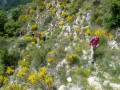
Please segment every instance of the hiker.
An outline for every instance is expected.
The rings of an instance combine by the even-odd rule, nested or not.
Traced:
[[[43,37],[43,41],[45,42],[46,38],[45,34]]]
[[[32,34],[32,37],[34,37],[34,31]]]
[[[19,35],[21,36],[22,35],[22,31],[19,31]]]
[[[38,34],[39,40],[41,40],[41,33]]]
[[[99,45],[100,40],[98,36],[94,36],[94,38],[93,36],[89,43],[89,50],[91,46],[91,60],[93,64],[94,62],[94,54],[96,50]]]
[[[24,29],[24,34],[26,34],[26,31]]]

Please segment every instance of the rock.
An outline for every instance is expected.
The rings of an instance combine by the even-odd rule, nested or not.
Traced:
[[[104,87],[105,86],[110,83],[109,82],[109,81],[105,80],[103,83]]]
[[[69,76],[67,79],[68,82],[71,82],[72,80],[71,76],[70,78]]]
[[[65,85],[61,85],[58,90],[67,90],[67,87]]]

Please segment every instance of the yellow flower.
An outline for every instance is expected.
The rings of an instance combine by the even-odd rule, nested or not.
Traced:
[[[37,73],[35,73],[31,75],[28,77],[28,79],[30,82],[31,83],[35,85],[38,83],[38,78]]]
[[[29,36],[24,39],[28,42],[32,41],[31,40],[31,37]]]
[[[66,12],[62,12],[62,16],[65,17],[69,16],[68,15],[68,13]]]
[[[25,67],[22,67],[22,69],[17,75],[18,77],[22,77],[26,75],[28,73],[26,73],[29,69]]]
[[[91,5],[87,5],[85,6],[86,10],[87,10],[91,8]]]
[[[6,72],[8,74],[10,74],[14,72],[14,70],[10,67],[8,65]]]

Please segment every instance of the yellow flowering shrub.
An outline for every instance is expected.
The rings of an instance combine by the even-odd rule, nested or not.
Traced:
[[[55,60],[54,58],[50,58],[52,59],[48,59],[48,63],[52,63],[53,62],[54,64]]]
[[[52,82],[53,84],[53,80],[50,76],[49,78],[47,78],[46,77],[45,82],[49,87],[50,89]]]
[[[61,39],[62,37],[61,33],[60,35],[59,33],[58,38]]]
[[[65,22],[64,21],[60,21],[62,22],[59,22],[59,25],[63,26]]]
[[[28,19],[31,20],[33,22],[37,21],[33,18],[31,17]]]
[[[1,86],[7,82],[8,80],[8,78],[7,78],[2,75],[0,75],[0,86]]]
[[[65,17],[69,16],[68,15],[68,13],[66,12],[62,12],[62,16]]]
[[[89,70],[84,70],[81,68],[77,68],[75,71],[76,74],[81,75],[85,77],[87,77],[91,75],[91,71]]]
[[[29,20],[30,16],[28,15],[21,14],[18,19],[18,21],[22,22],[26,23],[25,22]]]
[[[35,14],[36,12],[36,10],[32,9],[31,9],[29,13],[31,14]]]
[[[37,42],[39,43],[38,44],[40,45],[45,42],[42,40],[41,40]]]
[[[114,36],[111,34],[109,34],[109,38],[110,40],[114,39]]]
[[[28,67],[29,63],[29,62],[21,60],[18,61],[18,65],[19,65],[23,67]]]
[[[82,15],[83,13],[83,11],[80,11],[79,14]]]
[[[13,68],[9,66],[8,65],[6,72],[4,73],[10,74],[14,72]]]
[[[39,6],[38,8],[41,12],[42,10],[43,12],[44,8],[43,6]]]
[[[74,19],[75,15],[71,15],[73,16],[69,16],[65,19],[69,22],[72,21]]]
[[[38,25],[36,24],[31,26],[31,30],[34,31],[38,29]]]
[[[68,7],[69,6],[64,6],[64,10],[65,8],[67,11]]]
[[[26,75],[28,73],[26,73],[29,69],[26,67],[22,67],[22,69],[17,75],[18,77],[22,77]]]
[[[45,32],[41,32],[41,34],[40,38],[44,38],[43,37],[46,33]]]
[[[26,86],[22,86],[18,84],[12,84],[14,85],[8,84],[8,85],[4,87],[3,86],[1,90],[28,90],[28,87]]]
[[[36,85],[38,83],[38,79],[37,72],[35,72],[35,73],[29,76],[28,79],[30,82],[31,83],[34,85]]]
[[[73,39],[73,35],[69,35],[67,38],[71,40]]]
[[[72,55],[68,54],[67,53],[66,58],[66,59],[71,63],[69,64],[74,63],[77,62],[75,61],[79,59],[78,58],[77,54],[70,54]]]
[[[31,40],[31,37],[29,36],[24,39],[28,42],[32,41]]]
[[[37,38],[35,37],[33,37],[31,41],[37,43]]]
[[[91,8],[91,5],[86,5],[85,8],[87,10]]]
[[[76,47],[76,52],[80,53],[82,50],[80,47]]]
[[[35,42],[31,42],[32,45],[35,45]]]
[[[89,28],[86,29],[86,34],[91,34],[91,29]]]
[[[48,63],[50,63],[55,62],[55,58],[54,60],[56,53],[56,52],[57,51],[53,50],[47,53],[47,57]]]
[[[100,28],[99,28],[94,32],[96,36],[103,37],[105,37],[107,34],[108,33],[104,30]]]
[[[48,8],[52,7],[52,3],[48,3],[47,6]]]
[[[77,34],[77,35],[81,32],[81,28],[79,26],[78,29],[74,29],[74,30]]]

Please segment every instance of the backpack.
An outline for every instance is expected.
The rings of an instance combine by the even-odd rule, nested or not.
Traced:
[[[97,41],[98,43],[99,37],[98,40],[95,40],[95,36],[91,43],[93,44],[94,39],[96,43]]]

